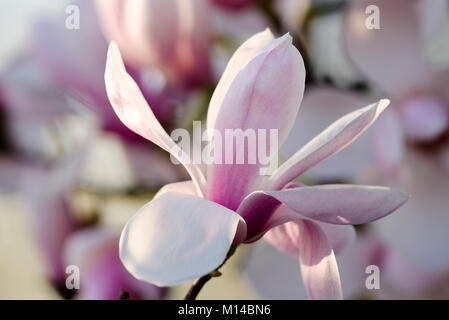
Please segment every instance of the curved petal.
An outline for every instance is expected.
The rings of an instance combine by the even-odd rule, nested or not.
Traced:
[[[127,224],[120,239],[120,257],[126,268],[137,278],[161,286],[171,286],[206,274],[214,270],[223,262],[239,228],[244,228],[244,223],[240,216],[234,212],[219,205],[201,198],[174,192],[168,192],[153,200],[140,209],[137,213]]]
[[[299,256],[299,250],[297,246],[293,243],[287,232],[287,225],[293,222],[289,222],[284,224],[276,226],[270,230],[264,235],[264,239],[268,242],[274,247],[283,252],[292,256],[297,257]]]
[[[373,123],[389,104],[389,100],[383,99],[378,102],[352,112],[344,116],[335,122],[304,146],[291,157],[273,173],[268,180],[268,189],[280,189],[310,168],[327,159],[340,151],[350,144],[368,128]]]
[[[340,90],[328,87],[322,88],[310,88],[305,94],[295,123],[287,139],[282,148],[282,152],[286,159],[296,153],[300,147],[304,145],[312,139],[334,121],[366,104],[367,106],[366,98],[344,90]],[[373,162],[370,151],[372,129],[362,135],[347,148],[343,151],[333,156],[326,161],[315,166],[308,170],[306,176],[319,181],[348,181],[355,182],[362,171]],[[381,116],[379,120],[385,116]]]
[[[273,197],[293,210],[289,212],[284,211],[285,216],[280,220],[288,221],[300,219],[301,216],[327,223],[345,225],[351,224],[352,225],[368,223],[381,218],[393,212],[405,203],[409,197],[405,193],[385,187],[348,185],[321,185],[310,187],[303,187],[279,191],[266,192],[266,194]],[[274,213],[270,220],[279,219]],[[295,211],[296,215],[291,214]]]
[[[352,225],[337,225],[319,222],[314,222],[319,226],[326,236],[332,248],[336,255],[342,254],[351,244],[355,242],[356,238],[356,231]]]
[[[248,232],[245,242],[251,242],[255,241],[272,228],[290,221],[307,218],[326,223],[341,225],[351,225],[368,223],[386,216],[401,206],[408,200],[408,196],[401,192],[385,187],[358,186],[352,185],[318,185],[320,186],[295,188],[279,191],[257,191],[252,193],[244,199],[237,212],[248,221]]]
[[[330,299],[342,299],[342,291],[339,273],[336,259],[333,251],[324,233],[317,224],[311,221],[303,220],[299,220],[295,225],[298,236],[299,248],[299,258],[302,277],[310,298],[315,300]]]
[[[237,75],[247,64],[250,60],[256,56],[261,49],[267,45],[270,41],[275,40],[271,30],[267,29],[254,35],[242,44],[234,53],[228,63],[225,70],[218,83],[211,98],[211,99],[207,115],[207,128],[211,129],[215,128],[215,122],[225,97],[234,79]]]
[[[226,160],[232,157],[232,164],[213,164],[208,166],[208,198],[229,208],[235,210],[244,196],[253,190],[263,177],[260,173],[261,167],[269,164],[264,162],[260,155],[263,151],[255,149],[265,145],[265,155],[276,155],[277,147],[282,144],[291,128],[299,107],[303,95],[305,73],[304,66],[300,53],[291,43],[292,38],[288,34],[272,41],[259,52],[236,76],[232,82],[224,98],[215,122],[215,130],[225,137],[226,149]],[[273,141],[271,134],[273,129],[277,135],[277,141]],[[243,164],[238,163],[239,154],[243,154]],[[247,146],[241,143],[243,139],[248,140]],[[230,139],[237,140],[231,146]],[[265,130],[265,136],[259,131]],[[246,133],[253,138],[245,137]],[[255,151],[247,151],[253,147]],[[250,160],[250,155],[255,157]],[[233,134],[229,139],[229,133]]]
[[[160,147],[176,156],[179,161],[183,164],[194,182],[199,193],[202,193],[205,180],[203,175],[199,168],[195,165],[191,164],[190,160],[183,151],[180,156],[179,148],[169,136],[157,120],[144,98],[136,83],[126,71],[125,67],[118,48],[115,42],[111,42],[109,47],[105,75],[106,90],[110,101],[117,115],[124,124],[131,130],[154,143]]]
[[[272,245],[283,252],[296,257],[298,256],[298,247],[299,241],[296,234],[292,234],[292,227],[296,222],[291,221],[277,226],[271,229],[264,235],[264,239],[268,241]],[[356,233],[354,227],[351,225],[334,225],[315,221],[315,222],[325,234],[332,248],[337,255],[342,253],[356,240]],[[292,210],[285,206],[282,206],[277,210]]]
[[[417,1],[403,0],[357,0],[351,1],[346,14],[345,29],[343,33],[348,54],[358,68],[391,95],[395,97],[400,96],[414,87],[421,87],[430,81],[430,73],[424,59],[420,40],[420,27],[416,5]],[[380,23],[379,29],[367,28],[366,23],[375,16],[376,11],[369,11],[373,6],[377,6]]]

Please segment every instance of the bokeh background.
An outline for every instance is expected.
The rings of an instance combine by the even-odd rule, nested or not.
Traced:
[[[178,299],[184,296],[191,282],[172,288],[159,288],[137,281],[128,274],[118,259],[118,239],[125,222],[165,184],[188,178],[182,168],[171,163],[167,155],[124,127],[116,117],[106,97],[103,76],[109,39],[115,39],[122,50],[128,70],[139,85],[157,117],[169,133],[174,128],[191,128],[193,120],[204,119],[211,94],[233,52],[244,40],[268,27],[278,36],[289,31],[307,66],[306,92],[293,133],[283,147],[281,158],[285,158],[342,115],[381,98],[392,99],[391,108],[359,140],[333,159],[318,166],[301,179],[309,184],[340,182],[384,185],[397,187],[411,194],[411,200],[397,212],[378,222],[357,227],[358,236],[355,243],[337,258],[345,297],[351,299],[448,299],[449,292],[449,0],[183,0],[111,1],[0,0],[0,299],[119,299],[122,289],[136,299]],[[222,270],[224,275],[209,282],[198,297],[211,299],[307,299],[296,259],[279,252],[263,241],[242,246]],[[373,264],[379,266],[381,279],[380,290],[367,290],[365,267]],[[80,290],[68,290],[65,285],[67,265],[80,266]],[[369,4],[380,7],[380,30],[368,30],[365,24]]]

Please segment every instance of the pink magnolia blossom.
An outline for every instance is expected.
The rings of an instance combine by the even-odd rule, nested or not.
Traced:
[[[97,2],[98,14],[101,19],[103,29],[108,39],[116,41],[122,51],[126,61],[132,66],[138,68],[144,68],[157,66],[163,69],[170,79],[174,79],[188,85],[194,85],[203,84],[209,80],[211,71],[210,69],[209,52],[210,30],[208,18],[210,13],[208,2],[204,0],[186,0],[182,1],[172,0],[130,0],[99,0]]]
[[[193,180],[167,185],[130,220],[123,231],[120,242],[120,256],[125,266],[136,278],[163,286],[170,286],[207,274],[222,264],[232,244],[254,242],[273,228],[269,237],[276,246],[299,256],[302,275],[310,297],[317,299],[341,299],[341,286],[334,251],[345,245],[354,232],[351,225],[370,222],[384,217],[405,203],[408,197],[404,193],[383,187],[344,185],[323,185],[314,187],[289,183],[312,167],[342,150],[368,128],[388,105],[388,100],[382,100],[340,118],[299,150],[268,177],[259,175],[260,163],[226,165],[212,164],[207,166],[207,181],[199,167],[183,160],[179,154],[173,154],[185,167]],[[289,34],[276,39],[268,29],[251,37],[234,53],[211,99],[207,117],[207,127],[222,132],[226,129],[277,129],[279,134],[279,146],[285,141],[296,117],[303,96],[305,72],[301,55],[293,45]],[[116,44],[111,42],[108,54],[105,77],[108,96],[117,115],[127,127],[168,151],[174,150],[175,143],[159,124],[136,84],[127,73]]]
[[[424,57],[423,34],[428,33],[429,20],[428,13],[435,12],[435,8],[439,8],[442,13],[447,6],[441,1],[400,0],[396,1],[382,0],[357,0],[351,2],[347,12],[344,33],[344,39],[349,56],[357,67],[371,80],[391,97],[393,106],[392,110],[396,115],[390,119],[395,122],[393,126],[402,128],[406,138],[414,142],[423,143],[432,143],[444,134],[449,129],[449,97],[447,93],[447,84],[449,80],[449,70],[436,71],[431,68]],[[379,30],[365,28],[366,17],[365,10],[368,5],[375,5],[379,7],[381,28]]]

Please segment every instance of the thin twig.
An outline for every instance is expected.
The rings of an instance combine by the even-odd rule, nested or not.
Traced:
[[[215,277],[218,277],[222,275],[220,271],[219,270],[228,260],[236,251],[238,245],[236,244],[232,244],[227,254],[226,258],[220,266],[219,266],[213,271],[208,274],[201,277],[197,279],[189,290],[184,299],[185,300],[195,300],[201,290],[208,281]]]
[[[208,274],[196,280],[195,282],[187,293],[184,299],[185,300],[195,300],[197,297],[199,293],[206,283],[212,278],[211,274]]]

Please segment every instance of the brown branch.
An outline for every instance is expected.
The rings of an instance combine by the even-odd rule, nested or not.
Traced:
[[[212,279],[212,275],[210,274],[208,274],[196,280],[195,282],[187,293],[185,297],[184,296],[184,300],[195,300],[197,297],[199,293],[206,283],[211,279]]]

